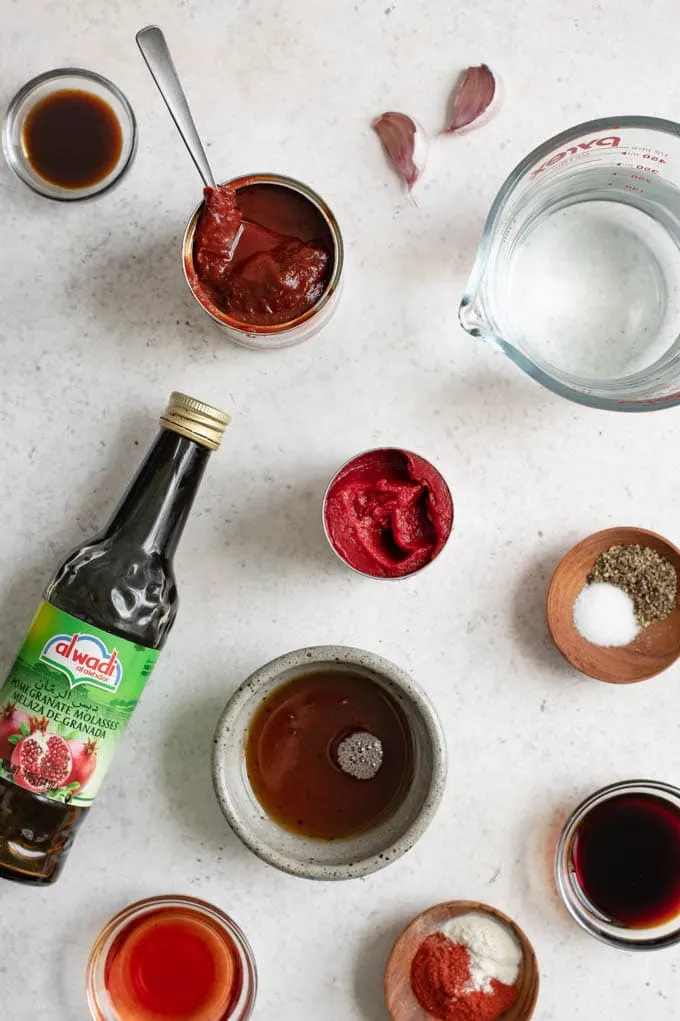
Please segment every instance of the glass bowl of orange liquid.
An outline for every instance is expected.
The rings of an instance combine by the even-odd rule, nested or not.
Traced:
[[[216,907],[195,898],[183,896],[160,896],[134,902],[109,921],[97,937],[91,952],[87,973],[87,996],[92,1017],[98,1021],[160,1021],[181,1018],[185,1021],[244,1021],[252,1014],[257,986],[256,967],[252,951],[244,934],[232,919]]]

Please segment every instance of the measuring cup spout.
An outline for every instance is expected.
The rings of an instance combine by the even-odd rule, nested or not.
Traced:
[[[464,330],[474,337],[487,337],[489,333],[489,325],[485,315],[481,301],[473,296],[465,295],[462,300],[459,309],[459,321]]]

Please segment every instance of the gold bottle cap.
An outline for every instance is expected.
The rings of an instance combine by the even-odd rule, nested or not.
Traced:
[[[170,397],[167,408],[160,419],[161,425],[165,428],[180,434],[211,450],[218,450],[223,434],[231,419],[229,415],[222,411],[180,392],[173,392]]]

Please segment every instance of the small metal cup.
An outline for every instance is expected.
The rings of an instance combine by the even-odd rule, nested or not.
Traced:
[[[329,495],[336,481],[355,463],[372,454],[393,451],[419,457],[422,461],[426,461],[440,478],[450,498],[453,507],[453,499],[449,485],[443,475],[433,463],[421,455],[409,450],[403,450],[397,447],[379,447],[371,448],[353,456],[341,465],[332,476],[326,488],[322,502],[322,524],[325,536],[331,549],[337,558],[348,568],[355,573],[367,578],[388,582],[401,581],[413,578],[431,566],[443,551],[449,540],[454,527],[453,519],[447,535],[441,548],[432,559],[409,573],[393,575],[382,575],[364,571],[350,563],[337,548],[329,530],[326,514]]]
[[[193,254],[194,238],[203,203],[193,213],[186,228],[183,241],[183,262],[185,277],[193,296],[201,307],[220,327],[234,343],[254,350],[274,350],[293,346],[315,335],[330,319],[334,313],[339,299],[343,277],[344,251],[342,236],[334,214],[319,196],[304,184],[294,179],[276,174],[256,174],[239,177],[228,182],[235,189],[259,184],[276,185],[294,191],[312,203],[326,223],[332,242],[333,265],[327,286],[318,302],[303,314],[290,322],[271,326],[261,326],[241,324],[221,310],[203,293],[194,265]]]

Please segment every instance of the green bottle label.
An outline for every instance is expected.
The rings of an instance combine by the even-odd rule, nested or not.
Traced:
[[[59,802],[88,807],[93,801],[160,652],[114,636],[46,603],[41,604],[0,693],[0,776],[34,793]]]

